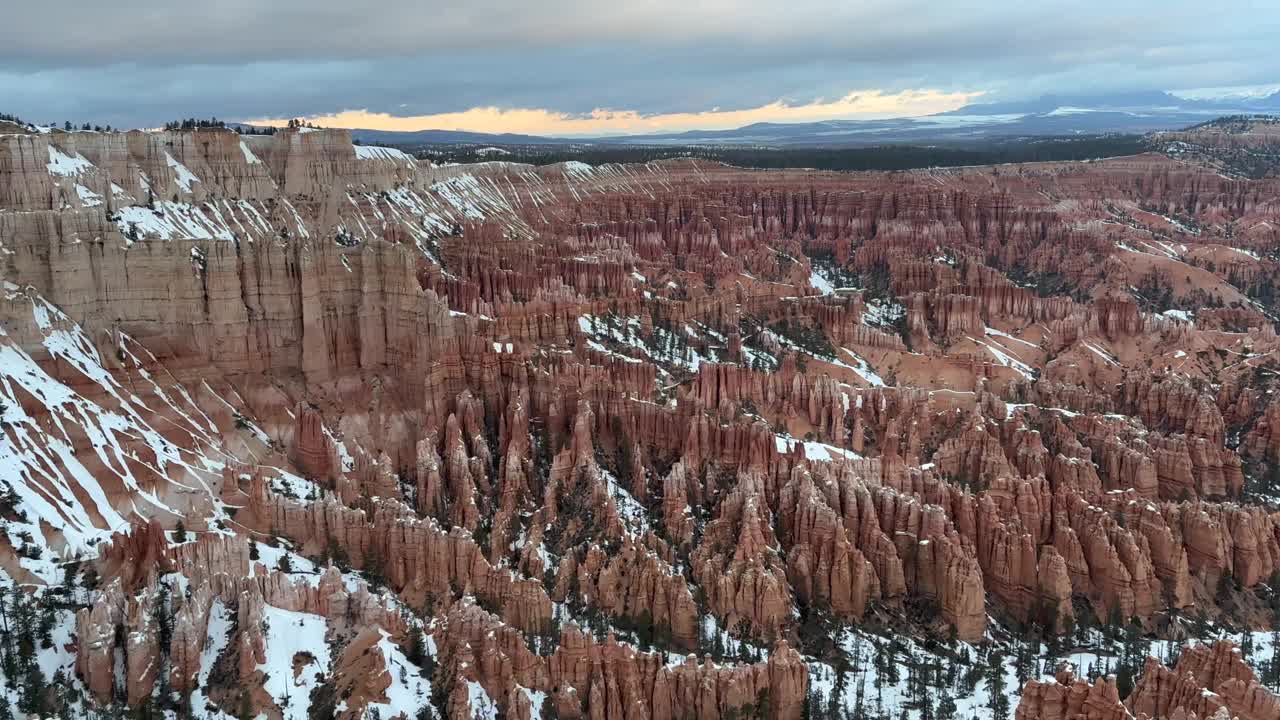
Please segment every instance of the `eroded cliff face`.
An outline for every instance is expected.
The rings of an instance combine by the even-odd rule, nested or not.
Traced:
[[[1280,562],[1280,516],[1264,504],[1280,438],[1270,381],[1279,345],[1258,288],[1280,268],[1260,227],[1275,216],[1275,183],[1235,181],[1154,155],[1081,164],[872,175],[748,171],[686,160],[630,166],[433,166],[388,148],[353,146],[347,132],[303,129],[259,137],[220,131],[0,134],[0,369],[3,571],[62,603],[56,668],[78,694],[67,707],[168,704],[234,716],[447,717],[795,717],[864,706],[869,681],[904,684],[877,713],[922,712],[950,695],[965,709],[1020,687],[972,689],[921,674],[891,680],[887,665],[958,642],[950,661],[1114,622],[1151,638],[1185,638],[1185,619],[1201,613],[1226,627],[1267,630]],[[1132,694],[1106,680],[1027,683],[1018,718],[1122,718],[1128,714],[1269,717],[1267,689],[1217,647],[1187,652],[1173,671],[1149,662]],[[1169,220],[1186,212],[1199,222],[1196,235]],[[1186,308],[1209,299],[1226,307],[1193,316]],[[1227,276],[1205,258],[1235,255]],[[1202,689],[1226,700],[1191,703]]]
[[[1261,685],[1241,656],[1241,649],[1228,641],[1188,646],[1171,668],[1152,657],[1148,657],[1133,692],[1122,701],[1113,678],[1090,683],[1074,676],[1069,669],[1060,670],[1055,680],[1029,682],[1023,690],[1023,699],[1015,715],[1016,720],[1099,718],[1137,718],[1145,720],[1157,718],[1194,718],[1247,720],[1276,717],[1280,710],[1280,698]]]

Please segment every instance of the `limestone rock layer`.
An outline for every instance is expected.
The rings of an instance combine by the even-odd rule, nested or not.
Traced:
[[[0,402],[1,568],[42,601],[71,576],[60,668],[91,706],[143,709],[160,700],[237,716],[439,717],[796,718],[862,702],[843,673],[885,672],[897,652],[999,653],[1028,638],[1075,638],[1083,627],[1125,627],[1148,642],[1188,640],[1189,617],[1239,632],[1272,629],[1268,604],[1280,588],[1280,515],[1268,504],[1280,449],[1280,413],[1271,387],[1279,348],[1266,289],[1280,270],[1276,180],[1241,180],[1154,153],[1097,162],[855,175],[793,170],[751,171],[691,159],[632,165],[435,165],[391,148],[353,145],[347,131],[296,128],[261,137],[222,131],[0,133]],[[1193,643],[1171,668],[1149,659],[1133,686],[1047,667],[1011,694],[1018,719],[1280,717],[1274,694],[1228,644]],[[916,711],[947,694],[908,661]]]

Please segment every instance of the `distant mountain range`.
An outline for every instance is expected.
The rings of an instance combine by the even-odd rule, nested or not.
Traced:
[[[353,139],[363,143],[378,144],[463,144],[496,145],[561,145],[584,141],[509,133],[495,134],[476,132],[433,129],[407,132],[358,129],[352,129]]]
[[[1280,92],[1254,97],[1222,98],[1181,97],[1167,92],[1156,91],[1109,95],[1048,95],[1032,100],[968,105],[956,110],[921,117],[872,120],[836,120],[807,123],[757,123],[729,130],[698,130],[675,133],[584,138],[560,138],[514,134],[496,134],[442,130],[399,132],[354,129],[352,134],[359,142],[401,145],[464,144],[497,145],[705,145],[810,147],[817,146],[860,146],[893,143],[970,143],[999,138],[1111,133],[1137,133],[1184,128],[1223,115],[1280,113]]]

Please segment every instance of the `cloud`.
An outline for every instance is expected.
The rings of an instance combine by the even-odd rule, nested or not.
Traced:
[[[220,0],[216,3],[175,3],[170,0],[64,0],[58,3],[22,3],[8,10],[0,29],[0,109],[40,121],[69,119],[129,126],[155,125],[180,116],[213,114],[227,119],[331,115],[353,107],[375,115],[430,116],[543,127],[588,121],[613,123],[682,122],[681,115],[717,121],[726,117],[709,111],[753,111],[777,103],[773,118],[794,117],[795,109],[846,96],[852,88],[874,88],[887,98],[929,87],[943,94],[987,93],[1001,99],[1039,94],[1264,84],[1280,79],[1280,55],[1272,50],[1278,9],[1272,0],[1237,0],[1230,13],[1211,13],[1191,0],[1024,0],[1016,3],[985,0],[719,0],[610,3],[591,0],[382,0],[374,6],[341,0]]]
[[[216,3],[175,3],[170,0],[65,0],[57,3],[29,3],[13,9],[0,29],[0,57],[64,65],[118,61],[124,54],[132,58],[192,62],[245,62],[286,59],[359,59],[505,48],[526,51],[596,44],[618,48],[734,44],[743,50],[779,48],[865,60],[920,54],[1002,55],[1018,48],[1088,46],[1126,36],[1126,21],[1141,19],[1149,32],[1175,23],[1186,14],[1154,0],[1137,1],[1128,16],[1116,6],[1106,13],[1089,12],[1088,1],[1032,0],[1020,3],[914,0],[796,0],[782,3],[765,0],[650,0],[628,3],[609,3],[596,0],[382,0],[374,6],[342,0],[221,0]],[[1202,24],[1215,22],[1197,11]]]
[[[892,94],[872,90],[850,93],[834,101],[819,101],[798,105],[777,101],[758,107],[734,110],[715,109],[699,112],[642,114],[634,110],[596,110],[582,114],[571,114],[541,109],[504,109],[493,107],[479,107],[460,112],[409,116],[354,110],[307,118],[311,122],[324,126],[399,131],[408,131],[432,129],[531,134],[565,137],[592,135],[655,133],[700,129],[729,129],[760,122],[810,122],[848,118],[868,119],[924,115],[955,109],[980,96],[981,92],[943,92],[935,90],[910,90]],[[282,126],[289,121],[283,118],[257,119],[254,124]]]

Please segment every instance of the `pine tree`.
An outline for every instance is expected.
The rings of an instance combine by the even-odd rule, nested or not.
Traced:
[[[832,696],[834,702],[843,705],[843,701],[848,685],[848,674],[850,667],[849,661],[841,649],[837,654],[833,661],[833,668],[835,672],[835,678]]]
[[[1008,720],[1010,707],[1009,697],[1002,692],[993,696],[991,707],[993,720]]]
[[[852,714],[853,720],[865,720],[864,700],[866,692],[866,673],[860,673],[858,687],[855,696],[855,700]]]
[[[1036,652],[1031,643],[1025,643],[1015,639],[1015,670],[1017,678],[1020,684],[1025,684],[1032,677],[1036,659]],[[1034,644],[1038,646],[1038,642]]]
[[[833,718],[839,718],[843,702],[843,688],[840,683],[839,675],[837,674],[836,684],[827,698],[826,717]]]
[[[923,681],[920,685],[917,706],[920,710],[920,720],[935,720],[940,717],[934,713],[933,699]]]
[[[955,702],[950,693],[943,692],[937,708],[937,717],[941,720],[948,720],[955,717],[957,712],[957,707]]]
[[[1274,689],[1280,689],[1280,630],[1274,630],[1270,637],[1272,652],[1272,657],[1270,662],[1263,666],[1263,684]]]
[[[421,668],[427,655],[425,643],[423,639],[423,633],[415,628],[411,633],[410,644],[406,657],[409,661]]]
[[[381,588],[386,583],[385,572],[385,563],[381,554],[372,547],[366,549],[363,561],[363,573],[370,584],[375,589]]]
[[[1134,690],[1135,680],[1134,672],[1128,662],[1122,662],[1116,673],[1116,686],[1118,694],[1122,699],[1127,697]]]
[[[1113,640],[1117,638],[1122,628],[1123,622],[1122,615],[1118,601],[1110,607],[1108,614],[1107,627],[1106,629],[1108,637]]]
[[[0,668],[11,687],[15,680],[17,665],[16,649],[13,644],[9,621],[9,598],[7,588],[0,587],[0,630],[4,631],[0,639]]]
[[[1216,604],[1220,606],[1229,604],[1233,587],[1233,578],[1230,570],[1223,570],[1219,578],[1216,590],[1215,597]]]
[[[890,641],[885,647],[884,661],[883,666],[880,671],[885,677],[886,682],[892,685],[896,685],[900,679],[899,670],[899,666],[896,649],[894,645],[895,641]]]
[[[711,654],[712,658],[718,661],[724,659],[726,649],[722,632],[717,629],[713,630],[714,634]]]
[[[770,691],[766,688],[757,693],[754,709],[753,718],[756,720],[767,720],[772,717],[772,711]]]
[[[49,706],[46,682],[37,662],[32,661],[27,665],[19,692],[18,708],[29,716],[42,716],[50,710]]]
[[[990,705],[993,720],[1007,720],[1009,709],[1009,700],[1005,693],[1004,682],[1004,659],[1002,653],[998,651],[992,653],[988,667],[988,681]]]
[[[187,539],[186,529],[183,520],[179,519],[175,527],[173,534],[175,543],[185,543]]]
[[[53,646],[52,631],[57,622],[56,608],[51,601],[46,601],[39,603],[39,618],[37,631],[40,641],[41,648],[50,648]]]

